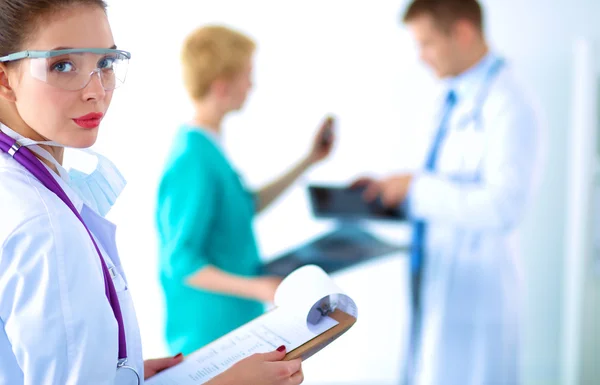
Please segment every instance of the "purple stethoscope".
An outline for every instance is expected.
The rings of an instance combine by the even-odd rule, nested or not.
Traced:
[[[96,250],[102,266],[105,288],[105,293],[112,309],[118,325],[118,356],[117,371],[123,369],[127,371],[132,371],[135,375],[138,385],[140,384],[140,378],[138,373],[133,367],[126,365],[127,361],[127,352],[125,330],[123,318],[115,287],[106,264],[98,247],[95,240],[80,214],[59,184],[42,163],[30,150],[21,146],[18,141],[12,138],[0,131],[0,149],[11,156],[34,176],[47,188],[58,196],[72,211],[81,222],[90,236]]]

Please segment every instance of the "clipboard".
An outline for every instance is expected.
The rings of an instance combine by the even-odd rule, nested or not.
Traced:
[[[284,359],[286,361],[293,360],[299,358],[304,361],[312,356],[327,346],[345,333],[356,323],[357,319],[351,315],[340,310],[337,309],[328,316],[339,322],[337,325],[299,347],[287,353]]]
[[[283,344],[288,350],[283,360],[287,361],[299,358],[305,360],[316,354],[344,334],[356,323],[358,311],[355,302],[340,289],[324,271],[315,265],[309,265],[296,270],[282,281],[275,294],[276,307],[187,356],[183,362],[159,373],[145,382],[149,385],[195,385],[204,384],[225,371],[241,360],[254,354],[271,352]],[[318,317],[314,316],[318,310]]]

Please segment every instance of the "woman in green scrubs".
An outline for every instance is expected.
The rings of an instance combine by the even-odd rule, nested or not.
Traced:
[[[262,314],[264,309],[263,303],[272,301],[281,278],[260,276],[261,262],[252,225],[253,217],[272,202],[311,166],[329,155],[333,142],[331,119],[326,119],[316,135],[310,153],[283,176],[256,192],[247,189],[225,155],[220,142],[221,124],[226,114],[241,109],[251,86],[252,59],[255,43],[243,34],[225,27],[209,26],[200,28],[189,35],[183,46],[182,57],[184,80],[195,108],[195,116],[190,123],[182,125],[176,135],[159,185],[156,220],[159,239],[159,264],[160,278],[166,301],[166,338],[170,351],[188,354]]]

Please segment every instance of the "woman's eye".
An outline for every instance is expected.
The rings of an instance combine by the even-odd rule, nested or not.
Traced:
[[[111,69],[116,59],[112,57],[106,57],[99,61],[98,66],[101,69]]]
[[[63,61],[64,62],[59,62],[54,64],[51,68],[53,71],[62,72],[69,72],[74,70],[74,65],[73,67],[72,63]]]

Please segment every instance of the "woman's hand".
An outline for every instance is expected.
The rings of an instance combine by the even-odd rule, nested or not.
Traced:
[[[316,163],[324,159],[329,156],[333,147],[334,141],[334,118],[330,116],[324,120],[316,134],[314,138],[312,147],[310,152],[308,158],[311,164]]]
[[[206,384],[209,385],[236,385],[240,384],[249,385],[294,385],[301,384],[304,379],[301,367],[301,360],[283,361],[286,353],[284,345],[277,350],[269,353],[259,354],[255,354],[238,362],[229,369]]]
[[[182,353],[180,353],[173,357],[169,357],[157,359],[152,359],[144,361],[144,376],[146,380],[153,376],[162,371],[178,364],[182,362],[184,358]]]

